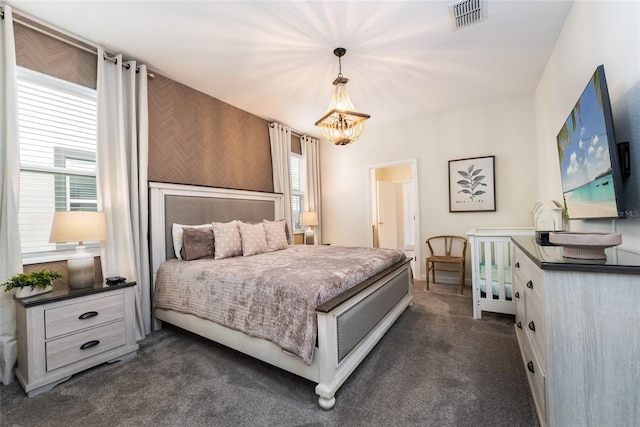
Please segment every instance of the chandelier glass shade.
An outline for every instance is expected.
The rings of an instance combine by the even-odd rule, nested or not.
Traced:
[[[314,124],[320,127],[324,137],[338,145],[346,145],[358,139],[364,129],[364,122],[371,117],[370,115],[358,112],[353,105],[347,92],[346,85],[348,79],[344,77],[341,72],[341,57],[346,53],[346,49],[342,48],[335,48],[334,53],[339,59],[339,74],[332,84],[335,86],[333,96],[327,112]]]

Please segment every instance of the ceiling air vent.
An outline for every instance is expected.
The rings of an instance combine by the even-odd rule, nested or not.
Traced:
[[[486,15],[484,6],[485,0],[463,0],[449,5],[450,14],[453,21],[454,29],[460,29],[471,25],[484,19]]]

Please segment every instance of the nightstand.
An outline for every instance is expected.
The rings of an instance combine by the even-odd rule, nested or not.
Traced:
[[[65,287],[32,297],[16,300],[16,312],[18,355],[16,376],[29,397],[50,390],[58,384],[67,380],[74,374],[103,363],[128,360],[136,355],[139,347],[136,342],[134,293],[136,282],[127,282],[112,286],[108,286],[101,282],[89,288],[74,290]]]

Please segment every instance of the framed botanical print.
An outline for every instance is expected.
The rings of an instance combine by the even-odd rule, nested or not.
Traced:
[[[452,160],[449,161],[449,212],[465,212],[496,211],[495,182],[495,156],[480,157]]]

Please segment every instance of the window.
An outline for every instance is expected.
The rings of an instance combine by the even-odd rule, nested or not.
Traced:
[[[292,218],[294,231],[304,231],[300,223],[300,215],[303,211],[304,207],[305,187],[303,168],[303,156],[296,153],[291,153],[290,164],[291,174],[292,208]]]
[[[18,66],[18,122],[20,153],[20,203],[19,218],[22,253],[29,254],[76,247],[77,243],[59,244],[49,243],[49,236],[54,212],[66,210],[97,210],[96,167],[97,111],[95,90],[23,68]]]

